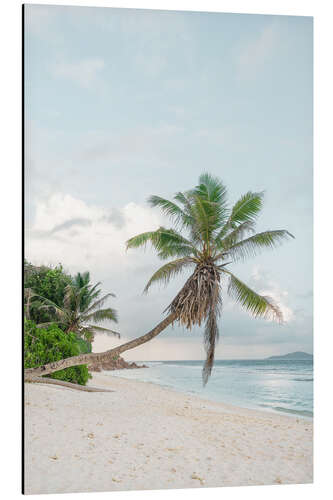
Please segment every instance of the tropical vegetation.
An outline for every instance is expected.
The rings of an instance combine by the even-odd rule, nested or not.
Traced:
[[[269,230],[255,233],[256,222],[263,206],[263,193],[248,191],[232,206],[228,205],[227,190],[221,180],[206,173],[200,176],[198,185],[191,190],[176,193],[172,201],[156,195],[149,197],[148,202],[152,208],[158,208],[170,219],[172,226],[167,228],[163,227],[137,235],[127,241],[127,249],[146,247],[149,242],[157,253],[158,257],[167,262],[153,274],[145,286],[146,293],[154,283],[168,283],[170,279],[187,270],[191,273],[184,285],[165,310],[166,317],[148,333],[103,353],[82,354],[69,360],[47,364],[35,369],[27,370],[28,375],[35,376],[54,372],[58,366],[72,366],[94,360],[101,361],[138,346],[154,338],[172,323],[177,322],[188,329],[204,324],[204,341],[206,352],[206,359],[203,369],[203,383],[206,384],[212,370],[219,333],[219,319],[222,308],[222,293],[223,289],[253,317],[282,322],[283,316],[279,306],[269,297],[258,294],[233,273],[230,266],[249,257],[255,256],[263,250],[275,247],[293,236],[285,229]]]
[[[63,359],[78,355],[82,352],[77,338],[74,333],[67,334],[54,323],[46,328],[38,328],[32,320],[26,320],[24,325],[25,329],[24,342],[24,368],[31,368]],[[91,376],[86,365],[73,366],[55,372],[50,375],[50,378],[75,383],[81,385],[85,385]]]
[[[24,306],[25,315],[24,332],[24,364],[26,369],[37,367],[45,363],[50,363],[81,354],[91,353],[94,337],[97,333],[119,336],[119,333],[100,325],[106,321],[117,322],[117,311],[112,308],[102,308],[106,301],[115,294],[110,293],[103,295],[100,288],[101,283],[90,284],[90,272],[78,273],[73,277],[66,273],[61,265],[54,267],[43,266],[38,267],[25,261],[24,272],[25,283]],[[53,373],[52,378],[84,385],[88,379],[88,367],[84,364],[80,366],[70,367]]]

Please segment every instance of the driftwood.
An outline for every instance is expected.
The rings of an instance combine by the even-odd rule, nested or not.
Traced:
[[[44,377],[26,377],[24,382],[31,383],[40,383],[49,384],[67,387],[71,389],[88,392],[115,392],[115,391],[107,389],[103,389],[89,386],[84,386],[65,381]]]

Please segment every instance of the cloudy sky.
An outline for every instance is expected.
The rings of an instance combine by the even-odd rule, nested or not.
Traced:
[[[119,328],[123,341],[145,333],[161,320],[163,311],[184,281],[185,276],[176,280],[166,288],[153,287],[149,295],[141,295],[144,285],[160,263],[151,251],[125,250],[125,242],[131,236],[167,223],[160,214],[147,206],[146,199],[151,193],[171,198],[175,192],[193,187],[203,170],[219,176],[227,186],[231,203],[248,190],[265,191],[265,205],[257,230],[287,228],[297,239],[232,268],[237,275],[260,293],[269,294],[280,303],[286,319],[284,326],[253,319],[225,298],[217,358],[256,358],[297,350],[312,351],[312,18],[300,17],[173,12],[98,8],[25,5],[25,14],[26,258],[36,264],[62,264],[71,273],[89,270],[93,281],[102,281],[104,292],[112,291],[118,296],[109,303],[119,312]],[[204,359],[201,330],[197,328],[190,333],[179,327],[169,329],[151,342],[124,355],[128,359]],[[102,350],[115,344],[115,340],[97,336],[95,350]]]

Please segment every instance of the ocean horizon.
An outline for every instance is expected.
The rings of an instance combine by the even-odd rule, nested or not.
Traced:
[[[149,367],[129,370],[115,370],[107,373],[111,376],[116,376],[144,382],[149,382],[181,392],[198,396],[208,400],[230,404],[246,408],[263,410],[309,418],[313,418],[313,359],[296,360],[249,359],[221,360],[215,360],[213,371],[207,385],[203,388],[201,373],[204,361],[200,360],[136,361]]]

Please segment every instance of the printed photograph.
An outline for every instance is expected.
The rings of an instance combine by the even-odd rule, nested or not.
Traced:
[[[38,494],[299,484],[313,483],[313,17],[25,4],[23,8],[24,224],[24,304],[23,337],[24,380],[23,451],[23,493]]]

